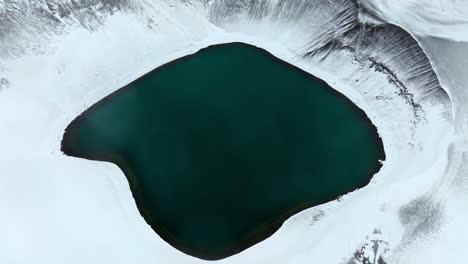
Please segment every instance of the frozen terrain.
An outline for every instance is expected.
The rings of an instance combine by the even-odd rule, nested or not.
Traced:
[[[324,80],[364,110],[375,125],[384,142],[386,160],[369,185],[332,202],[303,211],[286,221],[281,229],[268,239],[234,256],[218,261],[222,263],[318,263],[322,264],[385,263],[460,263],[464,261],[463,251],[468,242],[468,215],[464,207],[468,200],[468,155],[466,151],[468,120],[468,5],[467,1],[337,0],[105,0],[8,0],[0,2],[0,207],[0,263],[58,263],[205,263],[173,248],[155,234],[139,214],[124,175],[115,165],[68,157],[60,153],[60,143],[65,128],[75,117],[100,99],[154,68],[212,44],[231,42],[244,42],[258,46]]]

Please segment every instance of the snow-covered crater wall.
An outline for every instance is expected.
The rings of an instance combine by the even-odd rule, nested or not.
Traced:
[[[210,45],[231,42],[245,42],[265,49],[274,55],[324,80],[364,110],[375,125],[384,143],[386,159],[381,170],[366,187],[349,194],[342,199],[306,210],[291,218],[272,237],[239,254],[220,261],[229,263],[359,263],[368,257],[373,263],[380,260],[395,264],[414,241],[427,241],[431,235],[440,233],[448,216],[444,211],[445,195],[461,163],[459,137],[454,128],[453,100],[442,86],[433,65],[417,40],[401,27],[385,23],[386,18],[373,9],[352,0],[313,1],[309,0],[222,0],[106,1],[102,0],[26,1],[11,1],[0,2],[0,123],[7,128],[0,131],[0,203],[4,216],[0,218],[1,244],[5,249],[0,258],[6,263],[63,263],[64,259],[69,263],[125,263],[138,261],[142,263],[200,263],[204,261],[183,254],[166,244],[149,228],[138,213],[126,181],[120,170],[109,164],[65,157],[60,151],[60,140],[67,124],[93,103],[156,67]],[[377,250],[370,249],[372,241],[380,241]]]

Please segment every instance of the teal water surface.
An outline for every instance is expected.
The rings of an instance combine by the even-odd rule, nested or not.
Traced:
[[[239,252],[271,235],[287,217],[303,209],[331,200],[365,185],[380,167],[378,160],[384,159],[382,143],[375,128],[364,114],[347,99],[318,79],[278,60],[264,51],[245,44],[230,44],[213,46],[159,68],[98,102],[70,124],[64,135],[62,149],[65,154],[89,159],[113,162],[121,168],[127,177],[138,208],[143,217],[160,236],[175,247],[191,255],[206,259],[219,259]]]

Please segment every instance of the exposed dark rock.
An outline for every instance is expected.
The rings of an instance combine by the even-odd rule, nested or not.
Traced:
[[[366,242],[359,248],[355,252],[351,258],[346,264],[387,264],[384,259],[388,252],[390,251],[388,243],[380,238],[382,232],[378,229],[374,229],[371,235],[367,238],[367,242]]]

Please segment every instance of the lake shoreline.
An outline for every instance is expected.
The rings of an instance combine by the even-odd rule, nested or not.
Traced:
[[[159,230],[162,230],[148,215],[143,205],[139,203],[135,196],[139,192],[135,189],[135,185],[130,182],[132,177],[126,174],[127,179],[130,183],[130,187],[139,211],[145,220],[160,237],[179,250],[189,255],[208,260],[219,260],[236,254],[268,238],[276,232],[288,218],[306,209],[335,200],[340,197],[301,205],[286,212],[261,232],[255,232],[251,234],[235,248],[231,248],[219,253],[207,256],[186,247],[181,243]],[[80,158],[79,154],[69,147],[70,143],[66,140],[74,137],[75,126],[90,112],[109,101],[116,96],[124,92],[150,76],[186,58],[195,55],[191,54],[182,57],[158,67],[125,86],[108,95],[87,109],[71,122],[66,129],[62,141],[61,150],[66,155]],[[299,68],[276,57],[267,51],[249,44],[238,42],[232,42],[208,46],[197,52],[202,52],[213,47],[236,45],[241,45],[253,47],[258,51],[269,56],[271,58],[280,63],[305,74],[326,87],[330,87],[326,82]],[[365,112],[356,105],[349,99],[341,93],[332,88],[329,91],[335,96],[341,97],[348,101],[353,108],[375,128]],[[382,141],[376,132],[376,137],[371,139],[378,147],[378,152],[379,160],[382,161],[386,159]],[[376,173],[380,170],[381,165],[378,161],[368,178],[352,191],[362,188],[368,184]],[[101,161],[110,161],[107,158],[103,159],[91,154],[86,159]],[[125,166],[118,165],[125,173]]]

